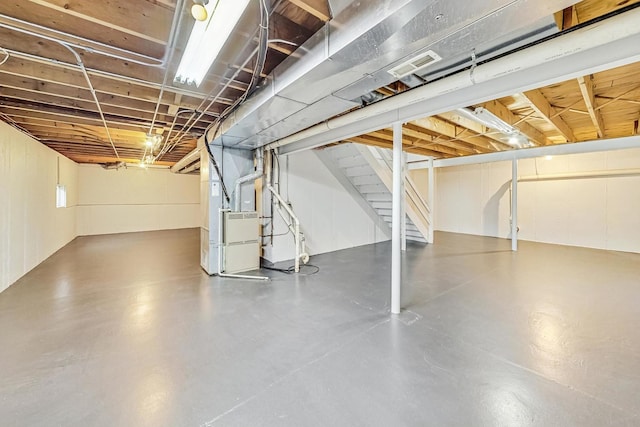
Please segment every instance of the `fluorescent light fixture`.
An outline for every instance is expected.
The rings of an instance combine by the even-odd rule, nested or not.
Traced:
[[[210,0],[205,7],[209,18],[204,21],[196,21],[194,25],[175,77],[174,81],[199,86],[219,54],[251,0]]]
[[[486,126],[493,129],[505,134],[510,135],[518,134],[520,132],[518,130],[492,113],[488,110],[482,107],[477,107],[472,113],[477,121]]]
[[[466,117],[503,134],[508,137],[507,143],[517,148],[524,148],[533,146],[526,136],[521,133],[517,128],[509,124],[488,110],[482,107],[479,107],[474,110],[463,108],[456,110],[460,115]]]

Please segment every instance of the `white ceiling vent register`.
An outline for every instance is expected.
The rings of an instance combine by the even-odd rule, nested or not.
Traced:
[[[438,54],[431,50],[430,50],[408,60],[401,64],[396,66],[388,71],[390,74],[399,79],[413,73],[437,62],[443,59]]]

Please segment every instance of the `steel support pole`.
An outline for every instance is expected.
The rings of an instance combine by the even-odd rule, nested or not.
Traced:
[[[401,215],[401,223],[402,227],[401,232],[401,245],[402,251],[406,252],[407,248],[407,216],[406,212],[407,208],[406,203],[405,182],[407,171],[407,153],[403,152],[402,155],[402,166],[401,170],[402,178],[401,177],[402,186]]]
[[[512,180],[511,185],[512,189],[511,194],[511,221],[512,251],[518,251],[518,214],[517,206],[518,200],[518,160],[513,158],[512,163]]]
[[[430,158],[428,161],[428,190],[427,201],[429,209],[429,224],[428,235],[427,240],[429,244],[434,244],[434,213],[435,207],[434,203],[435,199],[435,184],[434,163],[434,159]]]
[[[401,216],[403,199],[402,170],[402,123],[393,123],[393,176],[392,209],[392,272],[391,295],[391,314],[399,314],[401,306],[401,250],[402,246],[401,237]]]

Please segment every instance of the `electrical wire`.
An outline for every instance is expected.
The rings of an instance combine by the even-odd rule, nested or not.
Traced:
[[[299,275],[308,276],[316,274],[321,270],[318,266],[310,264],[304,264],[300,266],[300,272],[296,273]],[[261,269],[263,269],[280,272],[286,274],[296,274],[295,270],[295,266],[291,266],[287,268],[282,268],[284,269],[274,267],[262,266],[261,265]],[[315,269],[308,273],[302,273],[302,268],[310,268]]]
[[[201,111],[198,117],[192,122],[189,119],[173,139],[178,141],[173,144],[177,145],[186,134],[219,98],[222,94],[253,56],[257,53],[258,55],[253,71],[251,80],[242,96],[220,114],[215,122],[210,125],[205,131],[205,135],[213,127],[219,128],[222,121],[245,101],[248,96],[253,93],[257,85],[258,80],[263,72],[268,50],[268,31],[270,19],[267,4],[264,0],[260,1],[260,19],[258,47],[252,52],[241,66],[237,68],[233,76],[229,79],[225,85],[209,103],[205,108],[204,105],[211,96],[215,89],[210,92],[197,109]],[[215,141],[217,130],[214,133],[213,138]]]
[[[269,12],[265,1],[261,0],[261,14],[260,33],[258,55],[251,81],[244,94],[228,107],[220,114],[216,121],[207,128],[204,133],[205,145],[210,159],[219,178],[227,203],[231,201],[223,177],[223,175],[215,159],[211,150],[208,137],[209,131],[215,126],[213,137],[214,140],[224,120],[243,103],[256,86],[258,81],[256,76],[260,76],[264,68],[268,46]],[[214,103],[214,99],[204,111],[205,111]],[[202,111],[200,118],[204,113]]]
[[[0,65],[2,65],[7,62],[10,57],[10,53],[5,49],[1,47],[0,48],[0,52],[2,52],[5,56],[5,57],[0,63]]]
[[[104,125],[108,139],[117,158],[120,159],[120,157],[112,138],[100,103],[97,97],[96,92],[91,81],[86,68],[79,54],[71,47],[64,43],[58,42],[63,46],[69,50],[74,56],[76,58],[77,64],[80,67],[96,104]]]

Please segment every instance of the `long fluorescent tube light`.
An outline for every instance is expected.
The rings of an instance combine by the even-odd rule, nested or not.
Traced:
[[[475,117],[477,121],[483,124],[488,127],[499,131],[505,134],[509,135],[518,133],[518,130],[488,110],[482,107],[477,107],[472,113]]]
[[[196,21],[194,25],[185,50],[178,67],[174,81],[199,86],[219,54],[251,0],[211,0],[205,7],[209,18],[204,21]]]
[[[508,137],[507,141],[509,145],[519,148],[529,147],[533,145],[526,136],[521,133],[518,129],[503,120],[488,110],[482,107],[478,107],[474,110],[463,108],[455,110],[462,115],[479,123],[489,128],[496,130]]]

